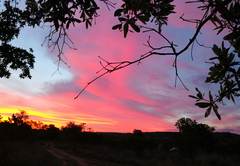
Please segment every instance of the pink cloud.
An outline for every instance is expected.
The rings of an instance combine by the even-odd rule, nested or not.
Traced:
[[[59,127],[66,124],[69,120],[78,123],[87,123],[87,127],[91,127],[96,131],[127,132],[131,132],[135,129],[140,129],[143,131],[176,131],[174,124],[180,117],[189,117],[195,119],[201,123],[205,122],[217,127],[218,130],[230,129],[238,131],[237,125],[239,120],[237,106],[232,106],[230,111],[226,108],[221,108],[224,117],[222,121],[218,121],[215,116],[211,114],[210,118],[204,119],[204,110],[194,106],[195,101],[187,96],[195,92],[195,86],[201,86],[204,91],[208,92],[208,88],[212,89],[212,86],[205,85],[203,80],[208,67],[203,63],[205,59],[209,57],[207,54],[211,51],[202,51],[202,47],[195,49],[194,62],[191,61],[190,50],[179,57],[179,74],[190,90],[187,92],[178,80],[177,88],[174,87],[175,75],[175,70],[172,66],[174,56],[153,56],[143,61],[138,65],[133,65],[107,75],[99,79],[87,88],[78,99],[74,100],[74,97],[86,86],[88,82],[99,75],[95,73],[101,69],[99,56],[109,61],[135,60],[142,54],[150,50],[142,44],[147,42],[149,33],[140,34],[134,33],[129,33],[126,40],[123,36],[123,32],[114,31],[110,28],[117,23],[109,13],[101,13],[101,17],[97,20],[97,24],[87,30],[81,25],[69,31],[70,36],[75,45],[78,50],[74,51],[70,49],[65,49],[66,62],[71,66],[68,70],[73,75],[69,80],[63,79],[58,79],[53,82],[44,80],[40,89],[41,93],[29,93],[26,87],[27,95],[20,95],[14,91],[2,91],[1,96],[1,109],[9,108],[16,109],[13,113],[20,109],[25,109],[32,116],[33,120],[39,120],[49,123],[54,123]],[[171,24],[162,30],[166,32],[166,36],[179,45],[178,49],[181,49],[188,41],[195,29],[182,23],[170,18]],[[186,9],[181,1],[174,2],[180,5],[177,9],[178,13],[186,12],[193,13],[190,17],[200,16],[193,8]],[[157,47],[165,42],[157,36],[153,35],[150,42]],[[209,40],[203,35],[199,40],[210,43],[215,42],[215,39]],[[212,33],[207,29],[206,32],[211,37]],[[176,31],[175,27],[180,28],[182,31]],[[225,115],[224,111],[232,113]],[[64,74],[61,78],[65,78]],[[228,122],[232,122],[230,126]]]

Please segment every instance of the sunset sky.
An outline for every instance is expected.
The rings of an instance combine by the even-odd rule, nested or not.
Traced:
[[[19,79],[19,71],[13,71],[10,79],[2,78],[0,85],[0,113],[5,119],[20,110],[25,110],[32,120],[39,120],[47,124],[55,124],[58,128],[70,121],[77,123],[84,123],[95,131],[120,132],[131,132],[135,129],[139,129],[144,132],[157,131],[177,131],[174,125],[177,120],[182,117],[190,118],[200,123],[205,123],[219,131],[227,131],[240,134],[240,100],[236,98],[236,105],[229,101],[225,102],[227,106],[220,105],[219,112],[223,118],[220,122],[212,111],[208,119],[204,117],[205,109],[201,109],[195,106],[195,100],[187,95],[196,95],[195,86],[207,94],[210,89],[215,93],[219,85],[204,84],[210,65],[205,63],[213,54],[210,48],[204,48],[195,44],[192,61],[190,49],[179,57],[178,65],[179,75],[189,90],[185,90],[179,80],[175,88],[175,70],[172,66],[174,56],[153,56],[143,61],[138,65],[133,65],[104,76],[93,83],[75,100],[74,99],[87,83],[99,75],[95,73],[101,69],[99,56],[109,61],[135,60],[148,50],[145,45],[150,35],[153,46],[163,46],[164,40],[154,33],[129,33],[127,38],[123,38],[123,32],[112,30],[112,26],[118,24],[118,19],[113,17],[114,9],[109,12],[104,4],[100,3],[101,9],[94,25],[86,30],[84,24],[71,27],[68,33],[77,50],[66,48],[64,52],[69,69],[65,64],[61,63],[59,71],[55,72],[57,68],[57,62],[56,52],[52,52],[52,49],[48,49],[46,44],[41,46],[50,29],[46,28],[25,28],[17,39],[11,43],[15,46],[22,47],[27,49],[32,48],[36,57],[35,69],[31,71],[32,79]],[[183,0],[172,3],[176,5],[175,13],[169,19],[169,25],[163,26],[162,33],[177,45],[179,50],[183,48],[195,32],[195,25],[184,22],[178,18],[183,14],[188,19],[201,17],[201,12],[192,4],[185,5]],[[221,43],[222,35],[216,36],[217,31],[211,31],[214,27],[208,23],[198,37],[199,43],[209,46]],[[118,1],[116,9],[121,5],[122,1]]]

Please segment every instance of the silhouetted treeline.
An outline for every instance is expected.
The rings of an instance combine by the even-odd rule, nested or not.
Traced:
[[[70,122],[63,126],[59,129],[52,124],[48,125],[28,119],[30,118],[25,111],[20,111],[20,113],[14,114],[6,120],[2,121],[0,116],[0,165],[5,165],[11,152],[13,146],[19,142],[25,142],[29,144],[38,141],[52,141],[60,143],[66,143],[74,149],[76,149],[80,145],[103,146],[118,150],[132,150],[139,154],[142,152],[151,151],[161,151],[169,153],[169,149],[174,147],[180,150],[177,152],[183,154],[196,155],[202,153],[214,153],[222,155],[240,155],[240,135],[229,133],[214,133],[214,129],[205,124],[198,123],[188,118],[180,118],[175,125],[180,131],[178,132],[143,132],[139,129],[135,129],[130,133],[116,133],[90,132],[86,130],[85,123],[77,124],[74,122]]]
[[[214,129],[205,124],[197,123],[196,121],[189,118],[181,118],[174,124],[179,130],[179,132],[143,132],[135,128],[132,133],[116,133],[86,132],[85,128],[86,128],[85,123],[77,124],[74,122],[70,122],[63,126],[59,129],[52,124],[48,125],[42,123],[42,122],[30,120],[28,114],[21,109],[19,113],[14,114],[5,121],[0,121],[0,142],[29,141],[29,142],[37,140],[44,141],[63,141],[72,143],[74,148],[79,144],[92,144],[107,145],[116,148],[120,148],[142,150],[150,148],[158,148],[160,147],[164,150],[168,150],[173,147],[178,148],[183,153],[211,152],[228,153],[230,154],[235,153],[239,153],[240,145],[240,135],[229,133],[214,133]]]

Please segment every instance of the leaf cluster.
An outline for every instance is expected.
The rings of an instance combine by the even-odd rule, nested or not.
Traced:
[[[1,11],[3,12],[0,12],[1,17],[0,18],[0,54],[0,77],[2,77],[9,78],[11,74],[10,69],[15,70],[19,69],[23,72],[18,76],[21,78],[31,78],[30,69],[33,69],[35,60],[34,56],[32,53],[33,51],[30,47],[30,51],[29,51],[12,45],[8,43],[15,38],[17,38],[22,28],[27,25],[36,26],[34,25],[39,25],[41,20],[41,14],[34,13],[29,11],[29,7],[24,10],[20,10],[17,6],[18,2],[16,1],[14,5],[11,2],[11,0],[8,0],[4,1],[4,8],[6,9]]]
[[[215,44],[212,49],[213,51],[217,56],[217,57],[210,58],[210,60],[218,60],[218,62],[216,63],[212,63],[215,65],[209,68],[210,72],[208,73],[209,77],[207,77],[206,82],[215,83],[219,83],[220,85],[220,89],[219,91],[220,97],[218,101],[222,101],[222,98],[226,95],[227,99],[231,99],[235,104],[234,97],[239,95],[238,93],[240,89],[239,83],[240,77],[240,66],[239,68],[240,63],[239,61],[235,61],[236,59],[235,54],[231,52],[232,53],[228,53],[230,48],[225,48],[224,43],[222,43],[222,48],[218,48]]]
[[[221,120],[221,116],[218,112],[218,107],[215,100],[214,100],[212,95],[210,90],[209,93],[209,100],[206,100],[204,97],[204,93],[203,93],[197,88],[196,87],[197,95],[198,96],[189,95],[189,97],[196,99],[196,101],[195,105],[201,108],[207,108],[205,113],[205,117],[208,117],[210,114],[212,109],[214,111],[219,120]]]
[[[0,14],[0,56],[0,77],[10,78],[11,73],[11,69],[14,70],[21,69],[23,73],[19,74],[20,78],[31,78],[30,69],[33,69],[34,67],[35,58],[33,54],[32,55],[33,51],[30,47],[30,51],[10,45],[9,43],[15,38],[19,37],[20,30],[26,26],[40,26],[40,23],[49,23],[51,27],[54,27],[49,36],[51,36],[49,40],[51,40],[52,35],[57,33],[56,32],[60,30],[58,38],[64,37],[63,45],[66,44],[65,37],[67,36],[66,29],[68,29],[71,24],[75,27],[75,23],[85,22],[86,28],[92,26],[92,22],[93,18],[98,16],[97,14],[98,6],[94,0],[70,0],[66,1],[60,0],[29,0],[25,1],[25,6],[19,5],[19,0],[5,0],[4,5]],[[55,42],[55,45],[59,46],[60,39]],[[59,58],[61,59],[60,54],[61,56],[62,49],[59,49]]]
[[[14,5],[9,2],[11,2],[10,0],[6,0],[5,2],[4,0],[4,8],[6,9],[1,12],[0,13],[1,17],[0,18],[0,39],[2,42],[3,43],[7,43],[9,42],[19,35],[21,28],[22,28],[26,25],[29,25],[34,27],[36,25],[40,25],[41,19],[43,16],[43,14],[34,12],[35,11],[30,11],[29,6],[26,7],[26,9],[22,10],[16,6],[12,6]]]
[[[239,1],[233,1],[229,0],[227,1],[219,0],[217,1],[216,2],[216,7],[218,10],[218,16],[217,14],[215,15],[211,18],[211,22],[215,25],[216,28],[213,30],[218,30],[217,35],[221,33],[224,29],[228,30],[229,33],[223,37],[223,39],[229,41],[232,46],[233,46],[235,50],[233,51],[236,53],[238,53],[238,57],[240,57],[240,52],[239,54],[240,48],[240,25],[239,27],[240,19],[240,12],[239,7],[240,9],[240,5]]]
[[[72,23],[75,27],[75,23],[78,23],[85,22],[86,28],[87,28],[92,25],[92,22],[93,18],[98,16],[97,11],[99,9],[100,9],[94,0],[70,0],[66,1],[58,0],[50,0],[44,1],[46,0],[42,0],[38,1],[38,3],[39,8],[40,6],[40,12],[41,10],[44,14],[44,22],[49,22],[54,24],[56,31],[58,31],[59,27],[62,26],[66,26],[67,30]],[[78,11],[79,15],[76,13]],[[78,16],[80,17],[75,17]]]
[[[29,70],[34,68],[34,62],[35,62],[33,54],[32,54],[25,50],[21,48],[15,47],[11,45],[4,43],[3,42],[1,46],[0,44],[0,77],[3,78],[1,77],[9,78],[11,74],[10,69],[15,70],[19,69],[22,71],[19,75],[20,78],[31,78],[30,72],[31,71]]]
[[[196,88],[197,92],[197,96],[188,95],[196,100],[196,105],[201,108],[207,108],[205,113],[205,117],[208,117],[212,109],[213,109],[219,119],[222,119],[218,111],[218,107],[216,103],[218,102],[222,103],[224,98],[226,98],[234,103],[235,103],[234,97],[239,97],[240,85],[240,60],[239,62],[240,54],[240,5],[239,1],[233,1],[229,0],[225,1],[221,0],[214,1],[206,1],[209,3],[203,2],[206,5],[199,7],[203,10],[214,10],[215,14],[209,20],[217,27],[213,30],[218,30],[217,35],[219,35],[224,29],[229,33],[222,38],[230,43],[230,47],[226,48],[223,40],[221,47],[219,47],[215,44],[213,45],[212,50],[215,56],[210,58],[208,63],[213,64],[209,69],[208,75],[205,81],[206,83],[210,83],[219,84],[220,87],[214,100],[209,90],[209,99],[205,99],[201,96],[201,92]],[[205,102],[198,102],[203,100]],[[236,53],[239,56],[235,56]]]
[[[112,27],[113,30],[117,29],[122,30],[123,30],[124,34],[125,39],[126,38],[128,31],[133,32],[128,28],[130,27],[136,32],[140,32],[140,30],[141,26],[137,24],[137,20],[144,24],[146,24],[151,20],[152,23],[153,21],[158,25],[159,33],[161,32],[161,28],[163,24],[167,25],[168,15],[172,13],[176,13],[173,11],[175,6],[170,3],[174,0],[152,0],[154,1],[148,0],[123,0],[124,4],[120,7],[122,8],[116,10],[114,14],[115,18],[116,16],[120,22],[120,24],[118,24]]]

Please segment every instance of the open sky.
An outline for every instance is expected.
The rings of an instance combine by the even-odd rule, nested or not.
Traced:
[[[180,77],[189,90],[188,92],[178,80],[176,88],[175,85],[175,69],[171,66],[175,57],[159,56],[153,56],[143,61],[138,65],[134,65],[107,75],[92,83],[75,101],[74,98],[84,87],[88,82],[98,76],[97,71],[101,69],[99,56],[109,61],[135,60],[150,49],[143,44],[147,44],[148,37],[151,36],[151,42],[154,47],[163,46],[164,40],[154,33],[129,33],[126,39],[123,36],[123,32],[112,30],[112,26],[118,23],[118,19],[113,17],[114,8],[108,11],[104,4],[99,3],[102,8],[99,12],[100,17],[96,18],[96,23],[90,28],[86,30],[85,25],[78,25],[67,31],[77,50],[73,50],[66,47],[64,51],[66,57],[66,61],[70,68],[62,63],[58,73],[56,62],[57,58],[55,53],[45,45],[41,46],[45,37],[49,31],[48,27],[42,28],[25,28],[17,39],[11,43],[16,46],[28,49],[33,48],[36,59],[35,67],[32,71],[32,79],[20,79],[18,76],[19,72],[15,70],[9,80],[2,77],[0,85],[0,113],[5,119],[20,110],[24,110],[30,115],[30,119],[35,120],[39,120],[47,124],[55,124],[58,128],[70,121],[75,121],[75,123],[86,123],[86,127],[91,127],[95,131],[120,132],[131,132],[135,129],[139,129],[144,132],[151,131],[177,131],[174,125],[177,120],[182,117],[194,119],[200,123],[204,123],[216,128],[216,131],[227,131],[240,134],[240,100],[236,98],[236,105],[230,102],[226,101],[226,106],[220,105],[219,112],[223,118],[220,122],[213,112],[208,118],[204,117],[205,109],[201,109],[195,106],[195,100],[187,96],[190,95],[196,95],[195,86],[207,94],[209,90],[216,91],[218,86],[204,83],[210,65],[205,63],[213,54],[210,48],[204,48],[195,44],[192,61],[190,49],[179,57],[178,68]],[[172,15],[167,26],[163,26],[162,33],[177,45],[179,50],[183,48],[195,32],[195,25],[184,22],[179,19],[183,12],[186,19],[201,18],[201,11],[198,10],[195,5],[189,4],[185,5],[183,0],[175,3],[177,13]],[[216,36],[217,31],[212,31],[213,27],[211,24],[207,24],[198,37],[198,42],[210,47],[215,43],[217,44],[221,43],[222,35]],[[117,6],[122,5],[121,1],[118,1]]]

